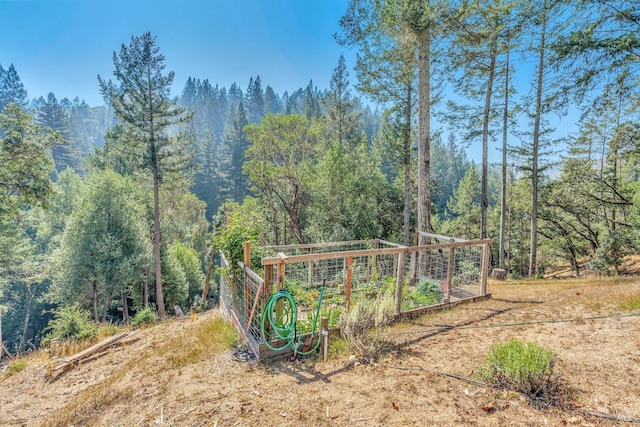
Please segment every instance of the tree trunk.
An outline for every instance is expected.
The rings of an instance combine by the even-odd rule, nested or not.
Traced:
[[[279,232],[277,213],[271,192],[269,187],[267,185],[266,190],[267,199],[271,212],[272,220],[272,224],[274,232],[274,236],[275,246],[280,245]]]
[[[153,166],[154,208],[154,256],[155,274],[156,296],[156,302],[160,319],[165,319],[166,316],[164,303],[162,281],[161,269],[160,246],[161,242],[160,229],[159,198],[159,179],[157,167]]]
[[[411,129],[412,107],[412,88],[410,83],[407,88],[407,103],[405,113],[405,125],[403,137],[404,141],[404,200],[403,223],[403,241],[405,246],[410,245],[410,197],[411,191],[410,187],[411,167]]]
[[[212,246],[211,254],[210,256],[211,258],[207,268],[207,273],[205,279],[205,284],[202,295],[201,302],[204,307],[209,292],[213,267],[215,263],[215,258],[216,250],[215,246]]]
[[[496,62],[496,55],[494,49],[494,43],[492,43],[490,50],[490,60],[489,71],[483,116],[483,134],[482,157],[481,197],[480,239],[485,239],[487,236],[487,218],[488,198],[487,194],[488,180],[488,151],[489,125],[492,94]]]
[[[0,360],[1,360],[4,354],[3,334],[2,331],[2,310],[0,306]]]
[[[506,203],[507,171],[507,152],[508,118],[509,84],[509,60],[510,52],[507,48],[506,57],[505,74],[505,95],[503,117],[502,166],[501,189],[500,221],[499,242],[499,266],[501,269],[505,269],[505,237]]]
[[[149,307],[149,285],[148,287],[149,273],[148,268],[145,268],[144,282],[143,285],[143,299],[144,307],[147,308]]]
[[[93,280],[93,301],[94,315],[94,319],[96,323],[99,322],[98,303],[97,281]]]
[[[418,204],[417,209],[418,215],[418,230],[424,232],[431,232],[432,230],[430,219],[430,40],[430,29],[426,28],[420,35],[418,58],[419,78],[419,139],[418,162]],[[425,238],[420,238],[419,245],[426,244]]]
[[[539,53],[539,60],[537,76],[536,100],[534,124],[532,159],[532,174],[531,219],[530,242],[529,265],[529,277],[533,277],[536,275],[537,265],[536,253],[537,249],[537,222],[538,172],[540,125],[542,110],[542,92],[544,65],[546,29],[547,21],[547,6],[545,1],[542,19],[541,35]]]
[[[130,322],[128,310],[128,304],[127,299],[126,286],[124,286],[122,290],[122,298],[123,318],[123,323],[127,326],[129,326]]]
[[[29,320],[30,322],[31,306],[33,301],[34,295],[30,287],[31,286],[27,286],[27,291],[25,305],[25,313],[23,325],[23,329],[19,344],[19,351],[24,351],[26,346],[26,337],[28,330]]]

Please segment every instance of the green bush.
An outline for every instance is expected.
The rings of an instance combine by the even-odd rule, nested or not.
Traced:
[[[388,327],[394,319],[395,306],[392,294],[379,295],[375,300],[358,302],[339,317],[338,324],[342,336],[348,344],[352,351],[356,352],[363,360],[375,360],[391,348]]]
[[[631,239],[626,235],[617,231],[611,231],[608,236],[604,239],[598,247],[590,264],[591,268],[596,271],[607,274],[609,273],[609,268],[613,267],[616,274],[619,274],[619,269],[625,256],[635,253],[634,245]]]
[[[44,343],[48,344],[52,338],[59,338],[63,340],[88,341],[93,339],[97,336],[98,328],[90,319],[90,313],[80,308],[78,304],[60,307],[52,311],[53,318],[44,330],[46,334],[44,338]]]
[[[143,327],[155,323],[158,319],[158,317],[154,310],[148,307],[137,312],[131,321],[131,327],[136,328]]]
[[[440,282],[436,280],[432,279],[422,279],[416,284],[416,288],[419,294],[425,297],[421,302],[427,305],[437,304],[441,302],[443,294]]]
[[[544,348],[534,343],[529,343],[516,339],[510,339],[506,343],[492,346],[487,357],[487,365],[481,368],[480,375],[484,381],[494,386],[516,391],[530,397],[535,406],[546,407],[558,404],[562,389],[559,375],[554,370],[556,355],[552,350]]]

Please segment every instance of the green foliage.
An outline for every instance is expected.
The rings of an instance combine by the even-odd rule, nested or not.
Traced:
[[[480,278],[480,269],[474,262],[470,261],[460,261],[460,272],[453,277],[453,284],[457,285],[461,285],[468,284],[478,281]]]
[[[245,153],[247,160],[244,165],[243,170],[263,196],[269,200],[272,218],[276,218],[275,203],[283,207],[287,217],[288,225],[298,242],[303,243],[302,227],[305,210],[309,203],[308,190],[308,181],[311,163],[317,151],[316,140],[318,129],[310,123],[308,119],[301,115],[275,115],[267,114],[259,124],[252,124],[245,126],[244,130],[251,145]]]
[[[245,241],[254,242],[258,241],[259,231],[253,223],[244,221],[241,215],[237,212],[232,212],[228,217],[228,223],[223,227],[217,230],[213,237],[213,245],[224,254],[232,269],[237,269],[237,263],[242,262],[244,258],[243,245]]]
[[[342,314],[342,309],[339,307],[321,307],[318,319],[316,319],[316,311],[317,303],[315,307],[311,307],[306,319],[298,319],[296,328],[299,333],[309,333],[313,331],[314,324],[315,322],[315,331],[317,332],[321,330],[321,319],[325,316],[328,320],[328,328],[331,329],[338,326],[339,319]]]
[[[139,328],[143,327],[148,326],[158,321],[158,317],[155,311],[151,307],[147,307],[138,311],[131,320],[131,328]]]
[[[619,272],[619,268],[622,263],[623,258],[627,255],[635,253],[635,249],[632,241],[628,236],[613,229],[606,238],[601,243],[594,255],[591,266],[594,270],[608,274],[611,266],[617,275]]]
[[[98,329],[95,323],[90,321],[90,313],[82,309],[78,303],[72,305],[62,306],[52,311],[53,317],[49,324],[44,330],[46,333],[44,340],[47,344],[52,338],[59,338],[62,340],[86,341],[94,339],[97,335]]]
[[[632,296],[623,301],[620,307],[624,310],[633,311],[639,311],[640,309],[640,295],[636,296]]]
[[[35,124],[32,117],[24,111],[16,104],[9,104],[0,114],[0,178],[0,219],[6,215],[11,216],[15,215],[19,209],[30,205],[45,204],[52,192],[52,186],[49,175],[53,170],[53,164],[51,153],[54,146],[59,143],[59,136],[56,132],[47,131]]]
[[[390,349],[388,328],[394,318],[395,306],[392,294],[379,295],[374,301],[359,301],[346,312],[341,315],[338,322],[342,336],[347,342],[352,351],[356,352],[361,357],[367,360],[375,360]]]
[[[18,360],[10,363],[9,364],[7,369],[4,374],[6,377],[10,376],[20,372],[26,369],[27,365],[26,361],[22,360]]]
[[[78,303],[87,308],[98,305],[98,312],[94,314],[96,320],[104,318],[114,302],[112,297],[120,294],[132,285],[138,289],[150,264],[151,248],[139,189],[129,177],[123,177],[112,171],[108,170],[95,173],[88,177],[86,189],[82,193],[80,202],[68,220],[62,240],[60,251],[55,259],[57,268],[54,280],[53,298],[68,303]]]
[[[534,343],[529,343],[516,339],[510,339],[506,343],[492,346],[487,357],[486,365],[480,369],[480,376],[489,383],[496,386],[513,390],[528,396],[538,405],[547,406],[554,404],[559,394],[561,386],[558,375],[554,370],[556,355],[553,351],[540,346]]]
[[[417,292],[425,298],[420,301],[426,305],[440,304],[443,294],[441,283],[435,279],[423,278],[417,282],[416,286]]]

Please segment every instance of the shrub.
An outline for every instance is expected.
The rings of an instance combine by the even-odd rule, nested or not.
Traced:
[[[607,274],[609,273],[609,268],[613,267],[616,274],[619,274],[619,267],[621,266],[623,258],[627,255],[633,254],[635,252],[633,243],[629,237],[617,231],[611,231],[597,249],[590,264],[591,268],[596,271]]]
[[[481,369],[480,374],[484,381],[494,386],[516,391],[529,397],[535,406],[546,407],[558,404],[562,389],[560,377],[554,370],[556,355],[552,350],[544,348],[534,343],[529,343],[516,339],[510,339],[506,343],[492,346],[487,357],[487,365]]]
[[[421,302],[427,305],[437,304],[441,302],[443,294],[440,283],[436,280],[432,279],[422,279],[416,284],[416,288],[419,294],[425,297]]]
[[[131,321],[131,327],[136,328],[143,327],[155,323],[158,319],[158,317],[154,310],[153,311],[150,307],[146,307],[135,314]]]
[[[88,341],[94,339],[97,335],[98,328],[90,319],[90,313],[80,308],[78,304],[60,307],[52,311],[53,318],[44,330],[47,332],[44,339],[46,345],[52,338],[59,338],[63,340]]]
[[[381,355],[385,353],[390,347],[388,327],[391,323],[394,317],[395,306],[392,293],[378,296],[375,300],[366,301],[362,301],[356,304],[348,311],[342,314],[338,321],[342,336],[348,344],[352,351],[356,352],[360,357],[366,360],[375,360]]]

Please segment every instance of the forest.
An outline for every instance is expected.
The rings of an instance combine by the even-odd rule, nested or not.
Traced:
[[[337,61],[327,89],[310,84],[279,94],[256,73],[249,81],[225,87],[202,76],[189,76],[184,87],[176,91],[173,72],[166,70],[161,47],[151,32],[133,36],[113,53],[113,76],[99,76],[97,82],[106,105],[91,106],[80,99],[58,99],[54,93],[32,100],[9,57],[0,66],[0,356],[35,349],[52,337],[57,320],[65,317],[102,324],[129,324],[132,316],[146,311],[165,319],[178,305],[183,311],[203,309],[202,294],[214,248],[230,244],[239,236],[261,245],[339,241],[380,238],[411,245],[417,230],[470,239],[493,238],[490,264],[514,278],[540,277],[547,268],[567,262],[574,274],[618,274],[623,256],[640,253],[640,85],[640,6],[635,1],[463,0],[350,0],[334,39],[342,48],[356,52],[355,68],[349,70],[343,55]],[[502,161],[489,164],[489,143],[499,143]],[[575,117],[572,127],[554,128],[553,123]],[[208,294],[215,301],[215,283]]]

